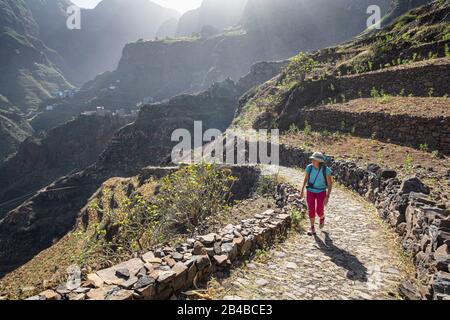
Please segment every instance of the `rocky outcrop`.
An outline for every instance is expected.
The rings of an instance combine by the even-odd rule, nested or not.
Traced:
[[[283,68],[288,65],[289,61],[285,60],[286,61],[273,61],[267,62],[265,61],[256,63],[251,66],[249,73],[239,79],[238,84],[244,92],[253,88],[271,79],[280,74]]]
[[[276,239],[285,235],[291,223],[291,218],[287,211],[290,206],[296,206],[296,198],[292,196],[296,191],[284,185],[279,185],[277,189],[277,200],[278,208],[265,211],[250,219],[243,220],[237,225],[228,225],[217,232],[190,238],[176,247],[160,247],[143,254],[138,257],[103,270],[98,271],[87,275],[85,281],[73,286],[70,281],[53,290],[49,290],[28,299],[35,300],[142,300],[159,300],[168,299],[217,273],[226,273],[231,267],[239,265],[245,258],[254,254],[256,249],[266,247],[273,243]]]
[[[58,178],[74,171],[80,170],[94,163],[106,146],[116,131],[127,123],[125,119],[119,117],[81,116],[76,119],[53,129],[49,131],[45,138],[29,138],[22,143],[17,153],[0,166],[0,216],[24,201],[26,197]]]

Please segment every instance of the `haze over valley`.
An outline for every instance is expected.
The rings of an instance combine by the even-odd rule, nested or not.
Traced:
[[[198,277],[208,283],[210,274],[232,266],[237,258],[252,257],[265,240],[273,244],[278,232],[285,232],[287,262],[273,268],[284,274],[254,280],[258,289],[236,285],[231,278],[223,283],[225,291],[241,298],[274,299],[270,292],[286,298],[312,299],[315,295],[292,280],[293,259],[308,248],[308,239],[300,229],[306,206],[299,195],[297,181],[301,182],[312,151],[323,150],[337,182],[370,203],[403,244],[395,250],[381,244],[384,232],[369,210],[340,189],[330,209],[337,213],[329,222],[338,246],[347,238],[356,257],[335,246],[325,259],[346,270],[341,284],[345,298],[405,298],[442,299],[449,296],[448,281],[450,186],[449,134],[450,2],[445,0],[171,0],[0,0],[0,298],[108,299],[117,294],[122,299],[174,299]],[[211,128],[236,133],[237,141],[217,137],[207,146],[231,145],[233,150],[255,130],[279,130],[280,162],[273,166],[218,166],[202,164],[183,166],[173,163],[174,133],[178,128],[194,135],[194,123],[202,122],[201,134]],[[353,286],[374,276],[365,269],[371,258],[389,271],[398,265],[401,281],[384,271],[379,289],[360,292]],[[83,285],[73,290],[58,286],[67,276],[65,269],[74,264],[82,266]],[[348,204],[363,226],[358,230],[349,222],[341,223]],[[137,271],[127,264],[123,276],[114,265],[139,259]],[[278,293],[281,279],[294,282],[292,292]],[[331,299],[337,294],[331,285],[319,295]],[[286,232],[288,227],[300,228],[298,237]],[[415,257],[404,263],[402,249]],[[366,233],[375,239],[363,248]],[[201,266],[201,262],[198,257],[208,258],[209,267]],[[377,25],[369,25],[379,12]],[[333,253],[351,260],[342,262]],[[260,221],[264,235],[258,233]],[[184,281],[176,282],[181,273]]]

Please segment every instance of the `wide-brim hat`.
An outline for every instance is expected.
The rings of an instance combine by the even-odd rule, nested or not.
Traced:
[[[315,160],[321,162],[325,162],[326,160],[326,158],[322,153],[318,152],[314,152],[312,156],[310,158],[311,160]]]

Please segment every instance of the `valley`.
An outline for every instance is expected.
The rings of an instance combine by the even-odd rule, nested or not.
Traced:
[[[182,14],[147,1],[136,0],[128,7],[120,0],[104,0],[94,9],[84,10],[86,31],[59,30],[49,20],[64,21],[64,9],[70,1],[0,1],[0,108],[0,298],[44,300],[213,299],[445,299],[449,298],[450,216],[450,87],[450,3],[446,1],[375,1],[383,11],[382,30],[366,30],[366,6],[374,1],[289,0],[231,1],[205,0],[199,9]],[[173,130],[184,129],[193,134],[194,121],[201,121],[204,131],[211,128],[235,133],[246,149],[255,138],[250,130],[279,129],[279,166],[252,164],[172,164]],[[306,236],[306,205],[297,192],[310,156],[316,150],[324,152],[338,186],[331,200],[328,229],[316,238]],[[71,265],[79,266],[82,280],[76,289],[66,287]],[[313,273],[318,262],[325,272]],[[118,35],[112,40],[105,41],[109,32]],[[208,146],[225,143],[218,138]],[[58,92],[71,93],[59,98]]]

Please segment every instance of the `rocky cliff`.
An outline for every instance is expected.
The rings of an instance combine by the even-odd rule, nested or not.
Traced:
[[[20,146],[17,153],[0,166],[0,216],[4,213],[22,202],[34,192],[48,184],[52,181],[73,171],[83,169],[94,162],[110,140],[115,132],[127,123],[125,119],[117,117],[81,116],[76,119],[53,129],[43,138],[27,138]]]

